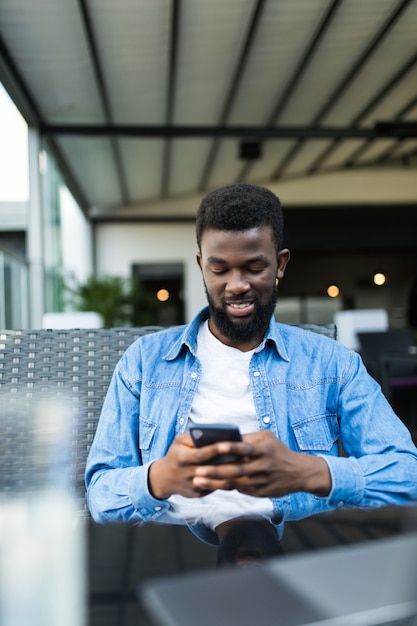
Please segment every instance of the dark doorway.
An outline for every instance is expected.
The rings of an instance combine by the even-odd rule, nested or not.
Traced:
[[[183,274],[183,264],[132,264],[132,273],[134,281],[136,294],[136,302],[134,314],[134,325],[154,324],[165,326],[170,326],[185,323],[183,291]]]

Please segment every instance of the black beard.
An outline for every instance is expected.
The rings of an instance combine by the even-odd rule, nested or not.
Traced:
[[[215,306],[206,289],[206,293],[209,307],[210,316],[221,334],[233,342],[246,342],[251,341],[259,337],[263,337],[269,325],[271,316],[274,312],[278,297],[278,291],[276,286],[274,286],[271,295],[270,301],[265,305],[260,305],[257,299],[255,299],[255,314],[248,319],[243,319],[240,321],[230,321],[224,309],[220,307]]]

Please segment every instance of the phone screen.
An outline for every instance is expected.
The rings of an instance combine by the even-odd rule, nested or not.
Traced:
[[[230,424],[193,424],[190,428],[190,433],[195,447],[201,447],[215,443],[219,441],[240,441],[242,440],[240,432],[237,426]],[[228,455],[220,455],[207,462],[207,464],[216,464],[234,462],[239,458],[234,455]]]

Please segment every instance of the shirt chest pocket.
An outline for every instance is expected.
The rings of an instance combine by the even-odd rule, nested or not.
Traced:
[[[330,452],[334,445],[338,440],[340,435],[339,424],[337,417],[330,415],[320,415],[306,419],[301,422],[296,423],[292,425],[293,432],[298,446],[301,451],[326,452]]]
[[[155,423],[139,418],[139,434],[138,445],[141,453],[142,463],[146,463],[149,459],[152,441],[157,427]]]

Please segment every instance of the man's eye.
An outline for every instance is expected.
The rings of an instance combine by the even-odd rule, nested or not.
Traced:
[[[223,268],[221,269],[219,268],[212,268],[212,272],[217,275],[220,275],[225,273],[227,271]]]
[[[248,268],[248,270],[250,273],[257,274],[262,272],[266,268],[262,267],[250,267],[252,268]]]

